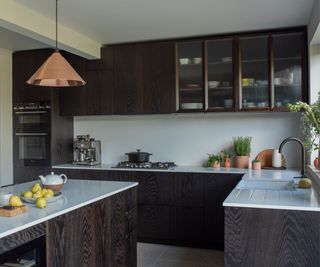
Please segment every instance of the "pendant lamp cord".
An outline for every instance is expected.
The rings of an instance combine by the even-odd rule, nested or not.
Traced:
[[[56,0],[56,37],[55,50],[58,51],[58,0]]]

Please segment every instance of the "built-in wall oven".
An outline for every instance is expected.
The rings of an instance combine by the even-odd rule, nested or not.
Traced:
[[[46,103],[20,103],[13,106],[13,139],[14,165],[19,167],[26,166],[50,166],[50,105]]]

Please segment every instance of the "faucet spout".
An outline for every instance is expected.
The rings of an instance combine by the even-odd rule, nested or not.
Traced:
[[[301,172],[302,178],[305,177],[306,177],[305,172],[305,148],[303,142],[297,138],[291,137],[289,137],[282,141],[279,147],[279,153],[281,153],[284,145],[288,142],[291,141],[297,142],[300,146],[301,147],[302,159],[302,163]]]

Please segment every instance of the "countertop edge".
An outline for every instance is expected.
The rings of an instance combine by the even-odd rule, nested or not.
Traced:
[[[4,232],[0,234],[0,238],[2,238],[10,235],[20,231],[36,225],[41,223],[52,219],[72,211],[103,199],[119,193],[134,187],[138,186],[138,182],[132,182],[132,184],[124,187],[120,189],[114,191],[110,193],[105,194],[82,203],[66,209],[47,216],[29,223],[22,225],[8,231]]]
[[[279,205],[265,204],[256,204],[234,203],[231,202],[227,203],[223,203],[223,206],[226,207],[248,208],[265,209],[287,210],[298,211],[304,211],[319,212],[320,210],[320,208],[314,207],[304,207]]]

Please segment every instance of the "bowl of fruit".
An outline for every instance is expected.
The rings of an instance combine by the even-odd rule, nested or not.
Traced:
[[[25,202],[35,204],[39,198],[44,198],[46,201],[46,203],[51,203],[56,201],[62,197],[62,192],[54,192],[52,189],[48,188],[48,189],[41,186],[40,183],[35,183],[30,189],[29,191],[26,191],[21,194],[21,199]]]

